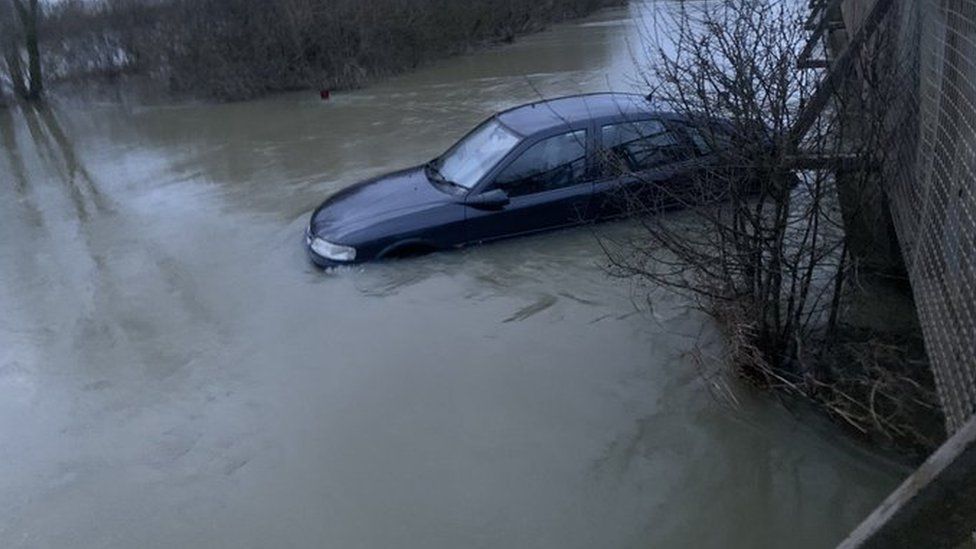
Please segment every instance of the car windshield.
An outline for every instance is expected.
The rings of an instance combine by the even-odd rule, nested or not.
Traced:
[[[521,138],[494,119],[490,119],[452,147],[434,163],[439,176],[445,180],[470,190],[490,169],[518,144]]]

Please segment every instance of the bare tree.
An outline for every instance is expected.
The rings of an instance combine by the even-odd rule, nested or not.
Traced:
[[[38,41],[38,26],[40,15],[38,0],[12,0],[22,25],[25,45],[28,57],[28,65],[29,87],[26,98],[32,100],[40,99],[43,89],[41,63]]]
[[[0,48],[2,48],[3,58],[11,88],[16,96],[23,97],[27,95],[27,88],[24,79],[20,53],[20,46],[21,42],[19,29],[13,9],[12,3],[0,1]]]
[[[687,223],[656,215],[642,215],[645,241],[640,247],[622,248],[630,255],[612,254],[613,264],[623,272],[644,276],[664,285],[700,297],[707,308],[744,315],[752,323],[755,341],[774,369],[800,358],[804,330],[830,317],[830,300],[820,295],[843,268],[843,234],[831,208],[826,172],[814,171],[795,176],[796,149],[788,142],[789,130],[816,83],[810,74],[796,70],[796,60],[805,40],[800,13],[782,2],[758,0],[731,0],[723,3],[677,4],[656,13],[656,37],[647,43],[644,58],[652,60],[643,73],[654,101],[679,114],[700,155],[713,159],[701,165],[687,186],[679,188],[653,180],[644,181],[669,203],[683,206]],[[804,143],[822,150],[829,146],[828,131],[835,118],[820,122]],[[656,214],[659,205],[628,194],[625,198],[638,213]]]
[[[0,1],[0,29],[4,60],[14,94],[27,100],[40,100],[43,90],[43,86],[38,31],[40,12],[38,0],[10,0],[9,3]],[[27,52],[27,71],[25,75],[22,58],[22,50]]]
[[[639,59],[650,99],[678,115],[671,129],[694,144],[694,158],[664,155],[652,171],[633,171],[634,159],[643,152],[636,145],[650,136],[618,141],[603,154],[608,166],[638,179],[639,185],[621,186],[615,198],[636,215],[643,229],[636,239],[603,242],[614,274],[639,278],[686,295],[720,322],[728,337],[728,358],[741,375],[760,385],[813,398],[858,430],[906,436],[913,443],[925,437],[911,427],[913,410],[905,410],[902,401],[918,401],[934,409],[932,392],[894,370],[867,364],[854,375],[837,366],[858,353],[839,332],[853,275],[851,252],[838,199],[836,173],[843,172],[847,182],[873,177],[874,145],[867,139],[849,140],[847,107],[836,100],[799,140],[793,129],[821,81],[816,73],[797,69],[806,41],[804,3],[779,0],[726,0],[702,3],[654,2]],[[675,163],[692,176],[680,184],[659,175]],[[858,134],[866,137],[882,127],[883,115],[874,120],[859,120]],[[662,208],[681,208],[677,215],[660,215]],[[885,359],[897,363],[893,352]]]

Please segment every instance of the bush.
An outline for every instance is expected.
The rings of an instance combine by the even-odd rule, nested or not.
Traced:
[[[758,386],[808,398],[861,433],[876,435],[913,450],[934,447],[942,435],[931,375],[915,345],[906,345],[918,331],[917,325],[906,334],[891,333],[887,318],[865,330],[850,319],[863,281],[841,206],[863,203],[851,193],[870,187],[884,161],[879,144],[884,122],[883,94],[898,82],[884,81],[871,86],[874,110],[847,103],[844,94],[837,94],[808,131],[797,130],[820,87],[821,75],[796,68],[807,40],[805,29],[806,4],[769,0],[727,0],[711,3],[659,3],[639,62],[651,99],[686,119],[690,135],[717,152],[718,162],[700,168],[679,186],[649,178],[641,183],[684,207],[681,216],[662,216],[657,206],[623,195],[644,229],[636,239],[605,243],[612,273],[641,279],[690,297],[726,331],[726,360],[739,375]],[[839,198],[840,182],[848,189]]]
[[[622,0],[547,0],[533,3],[516,0],[280,0],[272,3],[264,0],[112,0],[95,7],[78,1],[61,4],[47,18],[48,60],[63,77],[124,72],[140,73],[166,83],[171,90],[227,100],[244,99],[272,92],[308,88],[343,88],[359,86],[368,77],[399,72],[443,56],[458,53],[480,43],[511,40],[517,34],[538,29],[550,22],[582,15],[608,4],[622,4]]]

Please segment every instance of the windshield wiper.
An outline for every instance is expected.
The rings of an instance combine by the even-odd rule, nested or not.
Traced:
[[[430,177],[432,179],[443,182],[447,180],[444,178],[436,164],[436,160],[431,160],[425,164],[425,168],[428,174],[433,174],[434,177]]]
[[[435,182],[448,185],[463,190],[467,190],[467,188],[459,184],[444,177],[436,165],[436,161],[432,160],[424,165],[430,179]]]

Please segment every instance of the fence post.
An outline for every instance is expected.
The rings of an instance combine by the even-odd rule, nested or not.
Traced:
[[[901,548],[954,548],[967,540],[976,524],[976,417],[972,417],[920,466],[839,545],[838,549]]]

